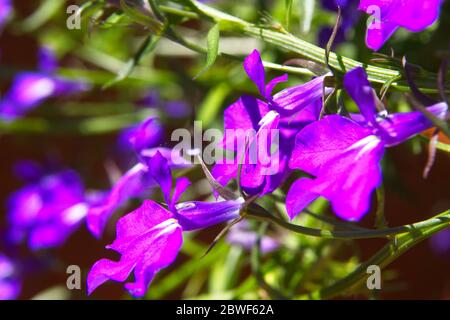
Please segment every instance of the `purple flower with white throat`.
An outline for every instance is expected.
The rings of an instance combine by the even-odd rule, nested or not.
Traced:
[[[172,176],[167,159],[158,152],[150,159],[149,169],[153,179],[159,184],[168,208],[166,208],[151,200],[145,200],[141,207],[121,218],[117,224],[116,240],[107,248],[114,250],[122,255],[118,262],[106,259],[101,259],[95,263],[89,273],[87,281],[89,295],[98,287],[108,280],[124,282],[129,276],[134,269],[135,282],[125,284],[125,288],[134,296],[139,297],[143,296],[156,273],[169,265],[175,260],[182,245],[182,232],[201,229],[238,218],[244,199],[231,200],[212,203],[196,201],[177,203],[180,198],[191,182],[185,177],[176,179],[174,188],[172,188]]]
[[[69,96],[87,90],[88,88],[87,84],[79,81],[70,81],[54,75],[53,72],[55,70],[57,63],[53,53],[49,48],[41,48],[39,55],[39,72],[22,72],[16,75],[9,90],[0,101],[0,118],[6,121],[10,121],[21,117],[31,110],[38,106],[48,99],[54,97]]]
[[[338,115],[330,115],[305,127],[296,137],[295,145],[289,165],[293,169],[300,169],[314,177],[312,178],[302,178],[293,183],[286,198],[286,205],[289,216],[293,218],[298,214],[311,202],[320,196],[327,198],[338,216],[346,220],[357,221],[369,210],[372,191],[381,184],[381,170],[379,162],[383,156],[385,148],[394,146],[433,126],[432,122],[420,112],[399,113],[385,116],[378,114],[376,110],[375,93],[371,87],[363,68],[356,68],[345,75],[344,82],[347,91],[359,107],[362,115],[353,115],[351,119]],[[439,103],[426,109],[438,118],[445,118],[449,107],[444,103]]]
[[[223,148],[235,152],[236,156],[234,161],[216,164],[212,170],[212,174],[220,183],[225,184],[238,175],[239,162],[243,160],[240,184],[244,191],[250,194],[258,194],[262,195],[274,191],[286,178],[291,173],[287,165],[292,150],[293,142],[296,133],[307,124],[318,119],[321,107],[324,77],[318,77],[305,84],[287,88],[273,95],[272,91],[277,84],[287,80],[287,74],[271,80],[266,86],[264,67],[259,52],[255,50],[244,60],[244,68],[249,77],[256,85],[264,101],[251,96],[245,95],[225,110],[224,115],[225,137],[221,143]],[[248,149],[244,151],[246,136]],[[254,135],[247,135],[250,131]]]
[[[384,44],[400,26],[414,32],[422,31],[431,25],[438,19],[442,0],[360,0],[359,9],[369,14],[373,15],[373,22],[368,26],[366,38],[366,43],[368,47],[374,50],[379,50]]]
[[[130,200],[134,198],[142,198],[149,195],[158,185],[150,171],[150,167],[149,160],[157,153],[161,154],[168,162],[170,169],[188,168],[191,164],[185,160],[178,154],[171,149],[163,148],[154,148],[142,150],[140,154],[140,161],[120,177],[106,195],[103,200],[90,207],[87,217],[87,222],[88,228],[95,237],[100,237],[111,215],[118,209],[126,204]]]
[[[20,242],[28,237],[28,245],[33,250],[56,247],[62,245],[65,241],[79,226],[84,219],[87,213],[88,205],[85,200],[84,192],[84,188],[78,174],[72,170],[65,170],[54,173],[47,173],[30,180],[26,186],[11,195],[8,202],[8,219],[10,226],[10,240],[14,242]]]
[[[0,254],[0,300],[11,300],[15,299],[19,296],[21,289],[21,282],[17,276],[17,271],[16,273],[17,268],[14,262],[10,259],[1,253]]]

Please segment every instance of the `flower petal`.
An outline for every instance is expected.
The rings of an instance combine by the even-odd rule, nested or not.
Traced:
[[[249,78],[254,82],[258,89],[262,97],[266,98],[265,79],[265,72],[261,57],[259,52],[255,49],[252,53],[245,58],[243,66]]]
[[[236,199],[238,200],[232,200],[217,202],[204,202],[194,201],[184,202],[176,205],[178,216],[178,220],[184,231],[188,231],[201,229],[209,227],[213,225],[236,219],[240,216],[240,210],[245,201],[241,198]]]
[[[375,93],[370,83],[367,78],[367,74],[362,67],[358,67],[345,74],[344,79],[344,85],[346,90],[357,105],[361,112],[368,122],[374,124],[377,112],[375,102]]]
[[[116,240],[108,248],[112,249],[121,253],[121,259],[117,262],[105,259],[98,261],[92,268],[88,276],[88,293],[90,294],[100,285],[109,280],[119,281],[121,282],[126,280],[134,267],[135,270],[135,282],[125,285],[132,295],[140,297],[144,295],[147,288],[154,275],[161,269],[172,263],[175,259],[178,253],[182,243],[182,231],[180,226],[174,218],[173,214],[152,201],[149,200],[144,202],[142,206],[119,220],[117,226],[117,233]]]
[[[420,111],[413,111],[415,112],[399,113],[393,114],[379,122],[379,129],[377,133],[383,140],[387,146],[393,146],[401,143],[427,129],[435,125]],[[438,118],[444,120],[448,111],[448,107],[446,103],[439,103],[427,108],[426,110]]]
[[[324,88],[324,82],[325,76],[321,76],[315,78],[307,83],[287,88],[274,95],[272,101],[276,111],[283,115],[292,115],[300,111],[320,99],[321,99],[325,89],[325,94],[331,93],[331,88]]]

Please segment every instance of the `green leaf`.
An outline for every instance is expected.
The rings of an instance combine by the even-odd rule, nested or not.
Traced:
[[[120,5],[125,14],[129,16],[133,21],[137,23],[145,26],[150,28],[153,32],[157,32],[161,30],[162,24],[161,22],[155,19],[151,16],[146,14],[140,7],[127,4],[126,0],[120,0]]]
[[[220,83],[220,84],[210,90],[204,100],[198,111],[197,120],[202,121],[203,127],[208,127],[212,120],[216,119],[217,114],[221,109],[221,107],[226,97],[229,93],[231,89],[228,84],[224,83]]]
[[[103,89],[110,87],[119,82],[127,78],[131,74],[142,58],[146,54],[152,51],[156,46],[161,37],[160,35],[154,35],[156,36],[149,35],[143,42],[136,53],[123,67],[117,74],[117,76],[103,86]]]
[[[288,32],[290,30],[291,18],[292,12],[293,0],[285,0],[285,5],[286,9],[285,16],[285,27]]]
[[[61,11],[66,10],[63,9],[65,2],[60,0],[43,0],[39,5],[36,10],[21,23],[21,27],[22,31],[27,32],[31,32],[37,29],[48,21],[54,16]]]
[[[194,78],[194,79],[199,77],[200,76],[210,68],[215,62],[218,56],[219,52],[220,29],[218,24],[215,24],[210,30],[208,33],[207,38],[207,56],[206,63],[204,67]]]
[[[302,32],[305,34],[310,32],[312,20],[313,18],[315,6],[315,0],[303,0],[302,3]]]

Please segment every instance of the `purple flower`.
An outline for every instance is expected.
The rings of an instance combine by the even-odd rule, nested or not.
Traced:
[[[190,108],[189,104],[184,101],[180,100],[174,100],[170,101],[166,101],[164,105],[163,109],[167,115],[173,118],[184,118],[190,115],[192,111],[191,106]]]
[[[13,8],[10,0],[0,0],[0,29],[1,29],[12,12]]]
[[[7,121],[13,120],[22,116],[42,103],[51,97],[66,96],[74,94],[83,91],[87,89],[87,85],[81,82],[65,80],[52,74],[56,66],[56,61],[50,49],[42,48],[39,54],[39,60],[40,72],[23,72],[16,75],[9,90],[0,102],[0,119]]]
[[[337,32],[334,44],[335,45],[339,44],[345,41],[349,30],[352,29],[359,19],[360,15],[357,10],[358,0],[321,0],[321,6],[326,10],[333,12],[338,12],[338,5],[341,9],[341,23],[340,27]],[[321,47],[325,47],[332,34],[333,27],[322,27],[319,32],[318,39],[319,44]]]
[[[0,253],[0,300],[12,300],[17,298],[20,293],[21,289],[21,283],[16,274],[16,268],[13,262],[4,255]]]
[[[450,258],[450,229],[445,229],[430,238],[430,242],[431,248],[436,254],[447,258]]]
[[[442,0],[405,0],[401,1],[395,0],[360,0],[359,9],[374,16],[374,20],[367,30],[366,43],[368,47],[374,50],[379,50],[395,31],[400,27],[402,27],[414,32],[418,32],[423,30],[435,22],[438,19]]]
[[[287,165],[292,150],[294,135],[308,123],[317,120],[320,112],[324,77],[318,77],[305,84],[287,88],[272,96],[272,90],[279,83],[287,80],[287,74],[271,80],[266,86],[265,77],[265,72],[259,52],[255,50],[244,60],[244,68],[250,79],[254,82],[265,101],[260,100],[251,96],[245,95],[225,110],[224,117],[225,136],[221,144],[225,149],[234,151],[237,155],[232,163],[218,163],[213,167],[212,174],[220,183],[225,184],[230,180],[237,177],[238,163],[243,160],[241,179],[241,187],[249,194],[265,194],[273,191],[283,182],[290,172]],[[245,146],[245,137],[249,137],[248,149],[244,151],[240,146]],[[248,136],[248,132],[255,132],[253,136]],[[274,141],[278,139],[278,146]]]
[[[141,198],[147,195],[158,185],[150,172],[149,161],[157,152],[163,156],[168,162],[171,169],[185,168],[191,165],[179,155],[166,148],[155,148],[141,151],[141,161],[125,173],[114,185],[103,199],[90,207],[87,217],[87,222],[88,228],[95,237],[100,237],[105,227],[107,222],[113,213],[119,208],[125,205],[130,199],[137,198]]]
[[[55,247],[62,245],[68,237],[71,234],[76,230],[86,215],[88,207],[85,201],[84,194],[84,188],[77,173],[71,170],[64,170],[59,172],[40,176],[38,179],[30,181],[26,186],[11,195],[8,202],[8,219],[10,226],[10,239],[14,242],[20,242],[27,237],[29,247],[34,250]]]
[[[320,196],[327,198],[338,216],[344,219],[353,221],[358,220],[369,210],[371,193],[381,182],[381,171],[379,163],[383,155],[385,148],[399,144],[424,130],[433,126],[432,122],[420,112],[414,112],[402,113],[384,116],[376,112],[374,92],[363,69],[356,68],[345,75],[344,83],[347,91],[359,107],[362,115],[356,115],[351,119],[336,115],[330,115],[305,127],[296,137],[295,146],[289,165],[292,169],[301,169],[315,178],[302,178],[293,183],[286,198],[286,205],[289,216],[293,218],[299,213],[312,201]],[[429,112],[440,118],[444,118],[449,107],[443,102],[427,108]]]
[[[123,149],[127,149],[131,148],[134,152],[139,154],[142,150],[151,148],[156,147],[162,143],[164,134],[164,130],[160,122],[158,117],[150,117],[137,125],[133,126],[122,131],[119,138],[119,146]]]
[[[150,159],[149,171],[154,180],[159,184],[167,205],[167,209],[151,200],[146,200],[141,207],[123,217],[118,221],[116,229],[116,240],[107,247],[121,254],[120,260],[116,262],[108,259],[101,259],[95,263],[89,273],[87,281],[89,295],[98,287],[108,280],[124,282],[129,276],[134,269],[135,282],[128,283],[124,286],[133,296],[142,297],[156,273],[171,264],[175,259],[182,244],[182,232],[187,231],[201,229],[239,217],[239,213],[244,201],[240,199],[213,203],[199,202],[185,202],[176,204],[183,193],[190,184],[189,180],[183,177],[176,180],[175,185],[172,191],[172,176],[167,159],[158,152]]]
[[[247,221],[243,221],[236,225],[231,228],[227,235],[227,241],[231,244],[239,246],[246,250],[251,250],[257,242],[257,233],[251,229]],[[261,237],[260,248],[262,253],[269,253],[279,248],[280,244],[277,240],[269,236],[265,235]]]

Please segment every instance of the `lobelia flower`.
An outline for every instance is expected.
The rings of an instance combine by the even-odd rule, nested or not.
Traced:
[[[102,235],[104,229],[111,215],[118,209],[126,204],[130,200],[134,198],[141,198],[147,196],[154,188],[158,186],[150,171],[150,167],[149,160],[157,153],[161,154],[168,162],[170,169],[177,169],[189,167],[190,163],[186,161],[178,154],[167,148],[153,148],[142,150],[140,154],[140,161],[123,175],[119,179],[110,190],[103,199],[96,204],[90,207],[87,216],[87,226],[91,233],[98,238]]]
[[[430,26],[438,19],[441,5],[443,1],[439,0],[404,0],[400,1],[396,0],[361,0],[359,6],[359,10],[363,11],[369,14],[373,15],[374,20],[367,30],[366,43],[369,48],[375,50],[379,50],[395,31],[400,27],[405,28],[413,32],[418,32],[423,30]]]
[[[6,21],[9,17],[11,15],[13,8],[10,0],[0,0],[0,31],[4,25]]]
[[[11,300],[15,299],[19,296],[21,289],[21,283],[16,274],[16,267],[14,263],[7,257],[0,252],[0,300]]]
[[[445,229],[436,234],[430,238],[430,246],[433,252],[438,255],[443,257],[444,258],[450,259],[450,229]]]
[[[55,247],[62,245],[65,241],[80,225],[87,213],[88,206],[84,194],[84,189],[78,174],[72,170],[63,170],[58,172],[49,174],[34,175],[26,186],[12,194],[8,200],[8,219],[10,227],[10,232],[9,236],[10,240],[16,243],[28,238],[28,246],[33,250]],[[29,177],[31,169],[24,175]]]
[[[10,121],[20,117],[41,104],[50,97],[69,96],[87,90],[88,87],[86,83],[66,80],[52,74],[56,67],[57,63],[52,51],[47,48],[41,48],[39,55],[39,72],[21,72],[16,75],[11,86],[0,102],[0,120]]]
[[[286,202],[287,210],[291,220],[299,213],[312,201],[321,196],[328,199],[337,215],[346,220],[357,221],[369,210],[371,193],[381,182],[381,171],[379,163],[386,147],[394,146],[433,126],[433,123],[420,112],[399,113],[386,116],[376,113],[375,94],[362,68],[356,68],[345,75],[344,82],[345,88],[360,109],[362,115],[353,115],[351,119],[338,115],[330,115],[305,127],[296,137],[295,145],[289,165],[293,169],[301,169],[315,178],[302,178],[293,183],[287,195]],[[449,107],[444,103],[439,103],[426,109],[439,118],[444,118]]]
[[[252,250],[253,246],[257,243],[258,235],[255,231],[251,229],[249,223],[244,220],[231,228],[228,233],[226,238],[229,243],[235,245],[239,246],[246,250]],[[280,243],[275,239],[269,236],[265,235],[261,237],[260,244],[260,249],[262,253],[269,253],[275,250],[280,247]]]
[[[142,122],[136,125],[126,129],[122,131],[119,137],[119,145],[120,149],[124,150],[131,149],[137,154],[146,149],[156,147],[162,143],[164,134],[164,130],[157,116],[151,116]]]
[[[141,207],[118,220],[116,239],[112,244],[106,247],[122,254],[118,262],[102,258],[94,264],[88,275],[87,283],[89,295],[99,286],[109,280],[121,282],[125,281],[134,269],[135,282],[125,284],[125,288],[134,296],[139,297],[143,296],[156,273],[169,265],[175,260],[182,244],[182,232],[201,229],[237,218],[244,202],[242,198],[235,200],[224,201],[213,203],[192,201],[176,204],[190,183],[188,179],[183,177],[176,179],[175,186],[172,193],[172,176],[167,159],[158,152],[150,159],[149,170],[154,180],[159,184],[168,208],[167,209],[151,200],[145,200]]]
[[[341,9],[341,24],[339,29],[338,29],[334,43],[334,45],[340,44],[346,40],[348,32],[353,28],[358,21],[360,16],[357,10],[358,2],[357,0],[321,0],[321,4],[322,8],[328,11],[334,12],[338,12],[338,5]],[[318,36],[318,42],[321,47],[325,47],[327,44],[331,36],[333,31],[333,27],[327,27],[329,26],[320,28]]]
[[[213,176],[222,184],[227,184],[231,179],[236,178],[240,160],[243,160],[240,183],[244,191],[250,194],[258,194],[262,195],[273,191],[283,182],[290,172],[287,164],[291,154],[295,134],[308,123],[317,120],[320,113],[323,88],[324,76],[316,78],[305,84],[287,88],[272,96],[272,90],[278,83],[287,81],[287,74],[271,80],[266,86],[264,67],[259,52],[255,50],[244,60],[244,68],[250,79],[254,82],[265,101],[246,95],[242,96],[239,100],[227,108],[224,113],[224,121],[225,135],[221,144],[224,149],[233,151],[236,155],[235,160],[216,164],[212,170]],[[248,149],[243,152],[246,136],[249,137]],[[249,136],[247,132],[254,132],[255,134]],[[278,146],[274,141],[278,139]],[[257,153],[255,162],[255,153]]]

